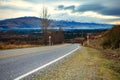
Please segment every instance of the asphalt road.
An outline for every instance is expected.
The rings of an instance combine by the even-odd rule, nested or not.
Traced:
[[[52,46],[41,47],[29,48],[19,49],[5,50],[1,50],[0,53],[0,80],[13,80],[18,77],[27,73],[28,72],[46,64],[64,55],[75,49],[80,45],[77,44],[66,44],[62,45]]]

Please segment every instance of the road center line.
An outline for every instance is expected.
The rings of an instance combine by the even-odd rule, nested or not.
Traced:
[[[42,69],[58,61],[69,55],[74,52],[78,49],[79,49],[80,46],[77,47],[77,48],[62,56],[52,61],[51,61],[48,63],[33,70],[29,72],[18,77],[13,80],[18,80],[22,79],[27,76],[35,72],[37,72],[37,71]]]

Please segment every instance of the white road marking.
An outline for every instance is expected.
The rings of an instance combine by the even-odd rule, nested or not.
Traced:
[[[46,64],[35,69],[29,72],[18,77],[13,80],[18,80],[22,79],[27,76],[35,72],[37,72],[37,71],[42,69],[48,66],[48,65],[52,65],[51,64],[56,62],[69,55],[74,52],[81,47],[79,45],[77,48],[62,56]]]

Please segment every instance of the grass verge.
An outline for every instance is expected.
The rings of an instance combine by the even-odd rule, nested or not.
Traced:
[[[35,80],[120,80],[119,74],[115,72],[111,69],[109,67],[111,63],[110,62],[110,61],[102,57],[100,52],[98,50],[91,48],[86,47],[82,47],[82,48],[78,50],[73,54],[67,58],[66,58],[62,61],[58,63],[60,64],[55,64],[55,65],[47,69],[43,72],[42,72],[32,79]]]
[[[24,48],[37,47],[41,46],[42,45],[37,45],[25,44],[17,44],[19,45],[15,44],[0,44],[0,50],[13,49]]]

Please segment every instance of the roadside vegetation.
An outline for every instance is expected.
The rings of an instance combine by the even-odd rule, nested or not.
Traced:
[[[102,44],[101,44],[105,50],[106,48],[115,49],[120,48],[120,25],[117,25],[115,26],[109,31],[104,34]]]
[[[38,46],[49,45],[49,38],[48,37],[51,36],[51,44],[60,44],[64,42],[64,34],[62,29],[61,28],[57,31],[55,30],[51,30],[47,31],[47,38],[46,37],[47,42],[45,45],[44,40],[44,38],[40,35],[29,34],[21,35],[13,33],[10,33],[8,32],[0,35],[0,49],[7,49],[20,48],[31,47]]]
[[[115,72],[115,71],[110,68],[109,67],[110,63],[111,65],[111,61],[107,60],[108,59],[103,58],[101,52],[95,49],[86,47],[82,47],[82,48],[78,50],[73,54],[69,56],[63,60],[58,62],[60,64],[55,64],[51,67],[47,69],[43,72],[42,72],[33,78],[32,80],[118,80],[120,79],[119,74]]]
[[[109,60],[109,68],[116,72],[120,75],[120,25],[117,25],[115,26],[110,30],[100,34],[96,36],[91,36],[90,41],[89,39],[89,44],[88,46],[85,42],[86,46],[87,46],[98,49],[102,53],[103,57]]]

